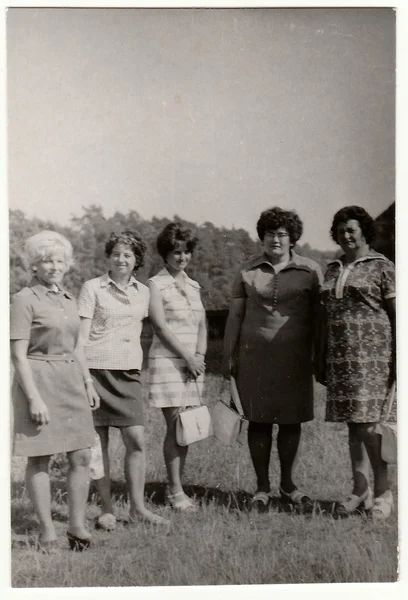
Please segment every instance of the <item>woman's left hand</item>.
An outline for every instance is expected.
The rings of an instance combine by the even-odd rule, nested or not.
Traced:
[[[89,404],[91,408],[91,410],[95,410],[99,408],[100,404],[100,399],[94,387],[93,383],[86,383],[85,386]]]

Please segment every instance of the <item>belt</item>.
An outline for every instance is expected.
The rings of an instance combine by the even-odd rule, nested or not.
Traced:
[[[54,354],[28,354],[27,357],[29,360],[50,361],[50,362],[59,361],[73,362],[75,359],[73,354],[58,354],[60,355]]]

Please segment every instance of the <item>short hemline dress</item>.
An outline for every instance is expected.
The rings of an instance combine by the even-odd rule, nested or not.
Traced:
[[[246,298],[245,314],[240,333],[237,372],[237,385],[245,415],[251,422],[290,425],[309,421],[314,419],[312,354],[315,312],[318,305],[319,283],[322,278],[320,267],[313,261],[292,252],[290,261],[285,268],[276,273],[267,256],[263,254],[253,258],[240,269],[233,286],[232,298]]]
[[[380,253],[370,249],[368,254],[345,267],[340,259],[329,263],[326,273],[321,295],[321,300],[326,312],[327,334],[326,376],[327,388],[326,421],[333,422],[367,423],[378,422],[384,416],[392,382],[391,377],[393,361],[393,347],[391,323],[385,308],[385,300],[395,297],[395,268],[393,263]],[[394,402],[389,421],[396,421],[396,402]]]
[[[154,333],[152,343],[149,352],[149,403],[151,407],[160,408],[194,406],[199,405],[203,393],[204,375],[200,375],[195,381],[191,377],[186,361],[175,354],[171,349],[164,345],[158,336]],[[184,273],[185,290],[181,289],[174,278],[164,267],[158,274],[150,279],[158,288],[162,298],[166,322],[176,337],[194,354],[196,351],[199,327],[200,322],[205,313],[200,294],[200,285]]]
[[[73,353],[76,345],[80,322],[74,297],[66,291],[52,292],[34,280],[31,285],[14,295],[11,307],[11,340],[29,339],[28,358],[36,386],[50,413],[50,423],[38,427],[30,418],[28,400],[15,375],[13,380],[12,391],[14,429],[13,454],[20,456],[45,456],[57,453],[68,452],[91,447],[94,442],[94,431],[92,415],[86,393],[82,371]]]

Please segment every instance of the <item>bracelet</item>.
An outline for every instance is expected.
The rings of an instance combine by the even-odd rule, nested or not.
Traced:
[[[205,354],[203,353],[197,352],[194,354],[205,357]]]
[[[92,384],[93,386],[93,382],[94,383],[92,378],[88,378],[84,380],[84,384],[86,385],[88,384]]]

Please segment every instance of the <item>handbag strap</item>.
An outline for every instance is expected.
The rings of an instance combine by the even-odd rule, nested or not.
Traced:
[[[244,413],[240,399],[237,387],[235,377],[231,376],[230,375],[231,392],[232,398],[235,405],[237,409],[238,413],[241,417],[244,417]]]
[[[196,387],[199,402],[199,406],[203,405],[202,404],[202,401],[200,392],[197,380],[197,378],[194,378],[194,380]],[[186,408],[186,403],[184,399],[184,403],[181,406],[182,410],[185,410]],[[191,385],[191,378],[189,381]]]
[[[394,380],[389,393],[389,401],[387,411],[385,416],[383,420],[381,421],[386,422],[387,422],[390,416],[393,405],[395,400],[396,392],[396,384]]]

